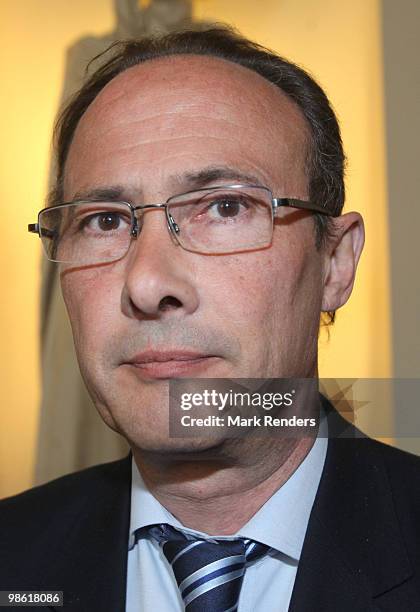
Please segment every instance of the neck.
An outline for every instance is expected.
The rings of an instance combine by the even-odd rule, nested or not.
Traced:
[[[293,474],[310,450],[316,437],[308,438],[263,438],[227,440],[216,448],[213,453],[208,451],[191,453],[163,454],[133,449],[133,454],[138,468],[146,485],[155,498],[186,527],[214,535],[231,535],[237,532],[288,479]]]
[[[289,437],[267,436],[259,437],[256,430],[254,435],[225,439],[204,450],[189,441],[189,447],[169,450],[165,452],[147,451],[133,447],[133,455],[144,482],[154,497],[186,527],[214,535],[233,535],[247,523],[265,503],[293,474],[308,454],[316,438],[317,430],[304,437]],[[303,378],[292,410],[299,416],[317,416],[319,412],[319,393],[317,384],[308,384]],[[307,379],[316,382],[317,371],[315,376]]]

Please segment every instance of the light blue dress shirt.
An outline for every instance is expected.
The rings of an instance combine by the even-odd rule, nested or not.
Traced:
[[[324,465],[328,442],[325,431],[326,419],[322,419],[320,434],[303,462],[288,480],[235,535],[259,541],[274,549],[271,553],[247,568],[240,595],[238,612],[287,612],[296,576],[297,568],[310,515]],[[206,534],[186,528],[148,491],[133,459],[132,471],[131,515],[129,539],[127,586],[126,612],[182,612],[184,607],[173,572],[157,543],[147,539],[141,539],[134,545],[134,531],[141,527],[158,523],[165,523],[203,537],[210,537]]]

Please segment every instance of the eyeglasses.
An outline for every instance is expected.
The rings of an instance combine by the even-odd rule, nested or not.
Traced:
[[[226,254],[263,248],[271,244],[275,217],[281,207],[291,207],[331,215],[322,206],[293,198],[275,198],[268,188],[252,185],[233,185],[204,188],[171,197],[163,204],[142,205],[136,206],[124,201],[88,200],[78,200],[46,208],[39,212],[37,223],[28,225],[28,231],[39,234],[47,257],[52,262],[83,265],[90,265],[114,262],[124,257],[130,248],[131,241],[141,234],[145,210],[162,208],[165,212],[167,225],[175,243],[188,251],[205,254]]]

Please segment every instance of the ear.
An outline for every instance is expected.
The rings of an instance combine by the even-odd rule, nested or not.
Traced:
[[[322,305],[322,311],[331,311],[337,309],[347,302],[353,287],[357,265],[363,248],[365,235],[363,219],[359,213],[351,212],[334,219],[334,229],[333,234],[324,248],[324,287]]]

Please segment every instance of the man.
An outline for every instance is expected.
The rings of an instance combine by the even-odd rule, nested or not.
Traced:
[[[344,200],[342,147],[337,122],[323,92],[303,70],[222,28],[129,43],[91,78],[61,117],[58,127],[58,177],[49,206],[32,229],[40,234],[49,258],[60,263],[62,285],[83,378],[104,421],[129,441],[133,457],[65,477],[1,503],[1,589],[64,591],[64,610],[102,611],[133,610],[284,611],[415,610],[419,609],[419,459],[367,439],[331,437],[340,418],[325,401],[322,410],[334,418],[327,427],[323,419],[319,435],[284,437],[232,436],[224,429],[195,437],[169,436],[168,381],[177,378],[248,379],[317,379],[317,333],[321,312],[334,313],[350,296],[364,237],[361,215],[353,212],[340,215]],[[319,414],[318,399],[309,405],[312,415]]]

